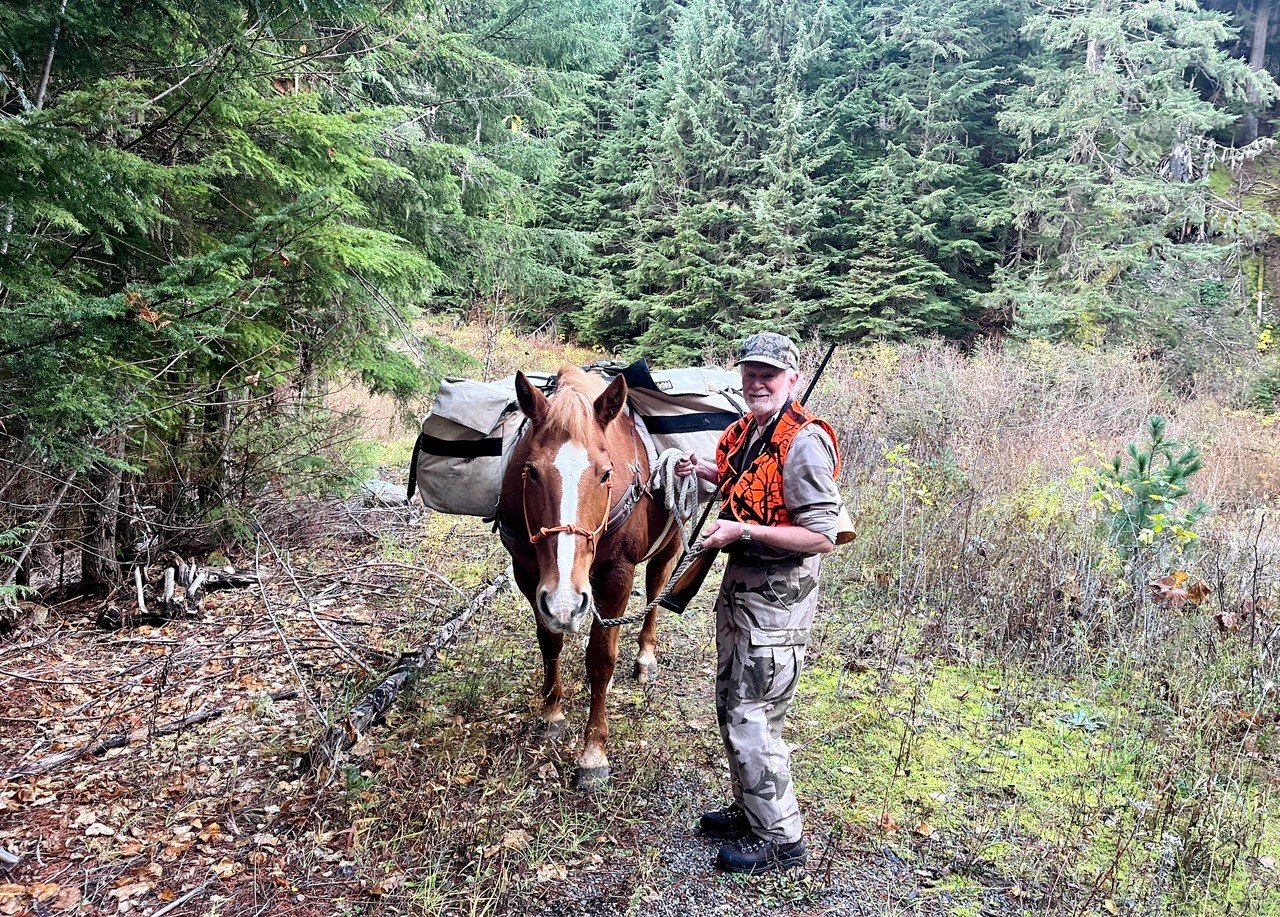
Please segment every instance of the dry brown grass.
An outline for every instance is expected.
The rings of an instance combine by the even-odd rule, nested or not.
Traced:
[[[1215,610],[1220,613],[1270,593],[1269,546],[1275,544],[1275,526],[1256,515],[1274,500],[1280,476],[1280,436],[1267,419],[1208,398],[1180,399],[1165,390],[1158,365],[1123,350],[1098,351],[1036,343],[1021,347],[982,346],[968,355],[940,342],[904,346],[877,345],[841,351],[815,394],[814,405],[837,426],[844,449],[846,496],[862,534],[856,553],[835,561],[854,582],[868,585],[898,609],[905,629],[920,627],[935,647],[974,642],[1002,653],[1027,653],[1068,668],[1083,664],[1101,646],[1150,659],[1167,653],[1178,617],[1145,601],[1145,580],[1177,568],[1216,578]],[[1197,551],[1125,558],[1102,534],[1100,509],[1090,503],[1097,468],[1143,437],[1151,416],[1168,417],[1171,437],[1199,447],[1205,460],[1186,502],[1202,499],[1209,507]],[[1240,568],[1250,539],[1259,543],[1247,570]],[[1207,613],[1198,621],[1202,631],[1211,627]]]

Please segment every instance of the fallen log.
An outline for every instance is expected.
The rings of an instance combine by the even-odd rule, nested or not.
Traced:
[[[384,716],[399,695],[420,676],[431,673],[437,667],[439,651],[452,643],[477,610],[499,591],[507,578],[505,572],[496,577],[461,610],[445,622],[421,648],[403,653],[381,680],[353,706],[342,720],[321,733],[300,760],[298,766],[299,773],[316,773],[323,769],[333,769],[342,753],[353,747],[370,725]]]
[[[205,707],[186,717],[151,728],[143,727],[124,733],[119,733],[100,739],[84,743],[39,759],[32,763],[0,774],[7,778],[34,776],[48,772],[87,755],[99,755],[116,748],[122,748],[144,739],[161,737],[220,717],[229,711],[230,707]],[[269,695],[273,701],[287,700],[298,695],[296,688],[273,693]]]

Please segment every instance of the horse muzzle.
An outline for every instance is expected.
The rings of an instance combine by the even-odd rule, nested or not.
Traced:
[[[553,633],[566,634],[582,633],[589,629],[591,622],[592,597],[589,591],[557,590],[553,593],[545,588],[540,588],[538,592],[538,612],[543,625]]]

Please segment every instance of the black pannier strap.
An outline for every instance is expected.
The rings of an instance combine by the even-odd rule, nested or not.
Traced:
[[[423,433],[418,438],[417,449],[432,455],[455,458],[500,457],[503,450],[503,440],[499,437],[492,437],[475,440],[446,440]]]
[[[641,416],[650,434],[661,435],[681,434],[714,430],[723,430],[739,419],[739,414],[728,412],[705,412],[671,416]]]

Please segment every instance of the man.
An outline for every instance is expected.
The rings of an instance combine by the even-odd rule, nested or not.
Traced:
[[[806,863],[800,814],[792,785],[787,745],[782,740],[783,721],[794,695],[816,609],[819,559],[835,546],[840,499],[835,482],[840,467],[834,430],[794,400],[799,377],[799,353],[791,339],[766,331],[749,337],[740,347],[735,365],[740,367],[749,415],[728,428],[720,439],[714,464],[691,453],[674,468],[682,476],[693,473],[719,486],[724,508],[701,540],[705,548],[726,548],[729,561],[715,606],[718,667],[716,685],[717,716],[728,759],[734,802],[700,817],[702,833],[728,841],[719,848],[718,865],[732,872],[757,873]]]

